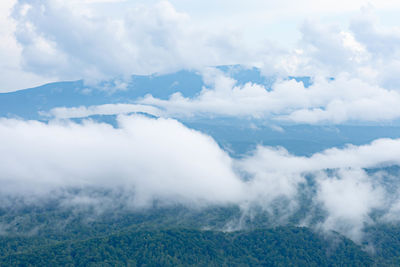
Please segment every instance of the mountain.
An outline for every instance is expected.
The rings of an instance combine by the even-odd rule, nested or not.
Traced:
[[[160,99],[168,99],[171,94],[179,92],[185,97],[193,97],[201,91],[206,85],[200,73],[192,70],[183,70],[175,73],[143,76],[134,75],[126,82],[115,79],[94,85],[87,84],[83,81],[60,82],[47,84],[38,87],[7,93],[0,93],[0,117],[29,119],[46,121],[52,118],[42,114],[58,107],[86,107],[105,104],[132,103],[148,94]],[[307,125],[278,124],[263,119],[224,117],[185,117],[178,119],[189,127],[208,134],[214,138],[220,145],[230,151],[232,156],[240,156],[260,145],[285,147],[289,152],[298,155],[309,155],[334,146],[341,147],[349,143],[357,145],[366,144],[377,138],[400,138],[400,126],[380,125]],[[239,86],[249,82],[264,85],[267,89],[271,87],[276,78],[263,76],[259,68],[247,68],[237,65],[216,67],[222,72],[236,80]],[[88,117],[72,119],[77,122],[87,118],[97,121],[105,122],[117,127],[115,115],[93,115]],[[287,78],[302,82],[306,88],[312,84],[312,79],[308,77],[291,77]]]
[[[211,207],[199,210],[180,207],[172,207],[168,208],[154,207],[150,209],[133,211],[123,210],[109,211],[99,215],[87,210],[61,209],[49,203],[40,208],[27,206],[10,211],[0,210],[0,221],[5,228],[7,220],[9,225],[8,234],[0,234],[0,266],[398,266],[400,255],[400,228],[389,224],[366,228],[366,233],[374,243],[373,253],[367,253],[368,244],[356,244],[349,239],[335,232],[319,232],[306,227],[298,227],[291,225],[266,227],[256,223],[244,230],[223,230],[222,226],[240,217],[237,207]]]
[[[138,98],[150,93],[154,96],[165,100],[171,94],[179,91],[185,96],[193,96],[201,90],[203,83],[200,75],[195,72],[187,71],[181,71],[176,73],[164,75],[156,75],[142,76],[134,75],[122,89],[115,89],[117,80],[113,80],[94,85],[87,85],[81,80],[77,81],[52,83],[33,88],[21,90],[14,92],[0,94],[0,117],[20,117],[26,119],[38,119],[42,118],[39,113],[41,111],[48,111],[53,108],[58,107],[67,107],[86,106],[116,103],[130,103]]]
[[[268,200],[269,195],[263,195],[254,203],[246,199],[242,202],[224,202],[220,205],[199,199],[181,203],[179,192],[165,198],[154,196],[146,203],[135,203],[136,183],[114,184],[114,172],[106,173],[99,183],[85,185],[87,177],[81,177],[78,183],[68,186],[67,182],[41,196],[40,187],[52,182],[51,178],[38,186],[38,195],[20,192],[17,185],[10,188],[20,193],[4,192],[0,196],[0,266],[400,266],[400,229],[396,219],[385,220],[387,214],[397,215],[396,199],[400,168],[390,161],[385,164],[352,172],[352,168],[345,168],[349,175],[358,175],[355,183],[346,184],[366,195],[387,190],[394,204],[369,208],[361,227],[351,214],[363,207],[349,205],[351,210],[344,219],[338,215],[338,228],[323,229],[331,211],[324,206],[327,202],[321,201],[321,187],[328,184],[333,190],[323,191],[336,201],[342,189],[338,190],[338,181],[349,181],[340,168],[294,173],[280,173],[268,172],[259,174],[267,180],[261,186],[270,187],[272,179],[284,179],[283,183],[276,182],[274,185],[281,193]],[[400,138],[400,126],[384,124],[313,125],[282,123],[266,119],[222,116],[185,116],[174,118],[188,128],[196,130],[212,137],[222,149],[230,154],[230,160],[239,162],[251,154],[258,145],[285,148],[294,155],[309,156],[328,148],[367,144],[378,138]],[[160,99],[167,99],[173,94],[179,92],[185,97],[196,97],[207,84],[199,71],[183,70],[175,73],[144,76],[134,75],[128,80],[114,79],[93,85],[81,81],[59,82],[0,95],[0,118],[18,118],[22,120],[39,120],[45,128],[55,121],[61,126],[64,121],[47,114],[52,108],[85,107],[108,104],[131,104],[149,94]],[[275,77],[264,77],[259,69],[236,66],[219,66],[219,70],[236,80],[236,84],[257,83],[270,90]],[[64,127],[85,125],[87,120],[105,123],[92,131],[111,130],[113,136],[120,136],[118,114],[95,113],[68,118],[75,123]],[[47,172],[39,172],[35,165],[24,172],[24,154],[31,151],[24,151],[7,162],[22,162],[16,172],[4,173],[3,182],[12,184],[13,176],[39,180]],[[65,173],[64,179],[71,179],[67,159],[64,165],[51,160],[45,170],[52,174]],[[151,124],[159,117],[144,111],[130,111],[125,114],[150,118]],[[116,163],[107,153],[112,150],[105,150],[105,160],[100,162],[113,170]],[[286,77],[303,83],[306,88],[312,84],[311,77]],[[238,174],[247,190],[247,179],[259,179],[250,173]],[[42,147],[48,144],[39,131],[39,139],[43,141],[32,154],[42,153]],[[47,153],[51,159],[59,152],[49,145]],[[94,166],[96,178],[103,175],[99,164]],[[29,131],[22,127],[22,139],[29,137]],[[172,178],[171,186],[183,186]],[[158,166],[151,157],[150,168]],[[146,177],[125,177],[145,181]],[[107,143],[108,138],[100,138],[100,144]],[[165,172],[158,173],[160,184]],[[153,154],[171,152],[170,148]],[[90,140],[94,132],[90,132],[85,140]],[[193,155],[189,143],[188,156]],[[141,168],[141,160],[134,168]],[[89,158],[98,158],[95,152]],[[232,167],[232,173],[241,171]],[[130,160],[123,167],[130,167]],[[301,163],[304,158],[295,158]],[[71,155],[76,157],[79,151]],[[119,154],[119,150],[110,154]]]
[[[115,234],[78,241],[65,241],[52,245],[33,248],[22,252],[0,257],[0,265],[19,266],[23,265],[32,266],[147,266],[364,266],[373,266],[374,259],[352,242],[338,235],[334,236],[336,244],[327,243],[323,237],[305,228],[278,228],[274,229],[234,232],[230,233],[181,229],[136,231],[120,232]]]

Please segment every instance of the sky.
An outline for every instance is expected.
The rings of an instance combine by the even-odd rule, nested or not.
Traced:
[[[287,213],[293,214],[299,206],[300,188],[313,191],[311,198],[312,206],[321,208],[328,214],[318,227],[329,230],[335,230],[360,242],[364,226],[376,222],[371,213],[380,210],[379,222],[398,221],[400,210],[400,189],[395,177],[383,172],[370,173],[365,168],[378,169],[399,164],[400,139],[378,139],[368,144],[328,149],[307,157],[293,155],[281,147],[259,146],[239,159],[232,157],[209,135],[189,128],[179,121],[183,118],[200,116],[245,118],[287,123],[335,125],[355,121],[363,123],[388,123],[400,119],[400,2],[392,0],[372,1],[322,1],[308,0],[298,1],[224,0],[204,1],[182,0],[161,1],[85,0],[2,0],[0,4],[0,92],[10,92],[51,82],[83,79],[88,85],[117,77],[124,81],[134,74],[170,73],[183,69],[196,70],[206,83],[201,92],[189,99],[176,92],[167,99],[157,99],[150,94],[132,103],[116,103],[87,107],[58,107],[47,112],[53,116],[48,123],[20,118],[0,118],[0,197],[21,196],[33,199],[55,194],[68,188],[101,187],[124,192],[132,206],[146,206],[154,200],[187,205],[236,204],[244,211],[255,205],[269,212],[273,203],[283,198],[288,200]],[[212,66],[241,63],[245,67],[257,66],[263,75],[277,77],[271,89],[252,82],[240,85],[233,78]],[[117,127],[90,120],[77,123],[67,119],[97,114],[118,114]],[[89,196],[71,196],[70,202],[98,203]],[[313,82],[309,87],[287,76],[310,76]],[[155,114],[157,118],[123,115],[139,111]],[[314,176],[315,188],[307,188],[306,175]],[[387,178],[395,182],[387,187]]]
[[[390,53],[390,49],[372,41],[376,34],[383,38],[394,33],[386,45],[397,44],[399,36],[397,15],[400,8],[398,1],[316,1],[312,0],[294,1],[263,1],[259,0],[241,1],[195,1],[191,0],[151,1],[132,0],[128,1],[97,0],[77,1],[42,0],[29,1],[5,0],[0,5],[0,60],[1,64],[0,91],[12,91],[35,86],[53,81],[84,79],[92,82],[121,75],[146,74],[157,72],[172,72],[179,69],[229,64],[244,64],[261,66],[266,73],[274,72],[295,75],[303,70],[304,74],[313,75],[323,66],[326,72],[335,74],[335,68],[342,68],[343,60],[351,60],[354,68],[367,68],[376,61],[366,62],[365,57],[383,56],[381,52]],[[326,37],[316,43],[315,36]],[[364,23],[366,27],[357,28],[357,24]]]

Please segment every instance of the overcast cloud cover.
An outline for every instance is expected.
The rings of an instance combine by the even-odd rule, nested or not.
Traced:
[[[313,206],[323,209],[328,215],[319,225],[322,229],[336,230],[356,240],[366,225],[379,221],[397,221],[400,214],[399,183],[386,172],[369,172],[364,168],[379,168],[400,164],[400,140],[380,139],[363,146],[349,145],[342,149],[332,148],[308,157],[293,156],[282,148],[260,146],[242,159],[232,159],[211,137],[186,127],[176,119],[188,116],[225,116],[272,119],[278,122],[338,124],[348,122],[390,122],[400,118],[400,28],[395,24],[400,5],[398,1],[331,1],[251,1],[244,7],[237,1],[203,1],[199,4],[191,1],[115,1],[7,0],[0,3],[0,91],[11,91],[52,81],[83,79],[89,84],[116,77],[129,80],[130,75],[173,72],[183,68],[195,69],[203,75],[205,86],[195,98],[186,98],[177,92],[165,101],[149,95],[131,104],[110,104],[88,107],[56,108],[43,114],[56,118],[48,123],[18,119],[0,119],[0,191],[3,197],[29,196],[33,199],[70,188],[97,187],[123,191],[130,206],[145,206],[155,200],[186,205],[237,204],[245,211],[256,205],[269,212],[274,202],[283,198],[289,202],[287,213],[298,210],[300,189],[308,186],[307,177],[314,179],[315,191],[312,197]],[[211,66],[237,63],[249,66],[258,66],[264,75],[276,77],[276,81],[270,89],[258,84],[237,85],[237,81]],[[81,125],[65,119],[101,114],[123,114],[132,112],[144,112],[161,117],[157,119],[140,116],[118,115],[118,127],[87,120]],[[287,76],[310,76],[314,83],[306,88],[302,82],[287,80]],[[377,219],[371,215],[376,209],[384,214]],[[394,181],[388,189],[387,178]],[[310,217],[301,222],[308,226]]]

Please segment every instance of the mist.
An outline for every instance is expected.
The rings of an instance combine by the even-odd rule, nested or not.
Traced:
[[[400,211],[399,189],[396,182],[388,184],[388,179],[397,179],[389,171],[391,166],[400,165],[400,139],[379,139],[369,144],[360,146],[349,145],[341,149],[332,148],[308,157],[294,156],[283,148],[260,146],[239,159],[231,158],[210,136],[188,128],[174,119],[150,118],[140,115],[120,115],[117,119],[118,127],[89,120],[78,123],[67,120],[55,120],[47,123],[14,119],[0,119],[0,136],[2,143],[0,150],[0,174],[2,207],[15,205],[17,200],[21,203],[32,205],[59,198],[61,207],[73,207],[92,206],[99,212],[121,205],[133,209],[150,209],[155,200],[166,207],[176,205],[199,209],[215,206],[221,207],[235,205],[239,207],[243,217],[254,217],[258,211],[267,214],[275,224],[286,224],[301,208],[307,212],[295,223],[325,230],[335,230],[357,241],[362,239],[363,229],[378,222],[393,222],[399,219]],[[244,228],[245,224],[232,222],[229,227],[236,229]],[[318,221],[313,220],[317,209],[325,215]],[[304,195],[310,205],[304,206]]]

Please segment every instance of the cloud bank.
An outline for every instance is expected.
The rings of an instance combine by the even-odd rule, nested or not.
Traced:
[[[360,237],[364,227],[377,221],[394,221],[399,211],[398,183],[394,181],[389,188],[385,181],[391,177],[384,167],[400,164],[400,139],[381,139],[364,146],[348,146],[342,149],[332,148],[305,158],[292,155],[282,148],[260,147],[244,158],[233,159],[210,137],[190,129],[173,119],[153,119],[138,115],[130,116],[119,115],[117,128],[88,120],[80,124],[67,121],[52,121],[48,123],[7,119],[0,119],[0,137],[3,144],[0,149],[0,178],[2,198],[21,198],[31,202],[72,189],[96,188],[100,190],[117,191],[124,195],[124,205],[132,207],[148,207],[154,200],[167,205],[178,204],[191,206],[226,205],[239,205],[245,213],[255,207],[273,215],[273,206],[282,201],[288,204],[282,212],[285,216],[279,219],[282,223],[300,208],[302,193],[309,192],[308,196],[313,204],[307,210],[308,215],[302,219],[302,224],[309,224],[315,207],[321,209],[327,214],[318,226],[328,230],[336,230],[356,240]],[[100,203],[85,193],[77,196],[72,195],[65,201],[71,205]],[[370,214],[379,209],[383,215],[376,219]],[[370,172],[365,168],[382,170],[379,172]]]
[[[400,94],[398,90],[388,89],[375,84],[371,84],[347,74],[338,75],[335,79],[329,79],[322,77],[315,77],[312,85],[308,86],[294,80],[279,80],[273,84],[271,90],[262,85],[249,82],[244,85],[237,84],[236,80],[217,70],[212,69],[205,72],[204,78],[209,84],[194,98],[185,98],[179,93],[175,93],[167,100],[158,99],[151,96],[146,97],[138,103],[150,105],[164,109],[169,116],[178,117],[183,117],[200,115],[205,116],[223,116],[244,117],[313,124],[318,123],[331,123],[338,124],[350,121],[379,122],[389,122],[400,118]]]
[[[135,201],[141,204],[154,197],[184,199],[188,201],[231,201],[241,195],[240,181],[232,171],[231,160],[210,137],[186,128],[176,121],[165,119],[153,120],[135,116],[136,117],[120,117],[118,121],[120,128],[116,129],[107,124],[99,124],[88,121],[82,125],[67,122],[66,124],[53,123],[47,124],[34,121],[1,120],[0,134],[4,144],[1,148],[2,195],[22,192],[48,194],[51,190],[67,187],[103,186],[108,188],[123,187],[135,192]]]

